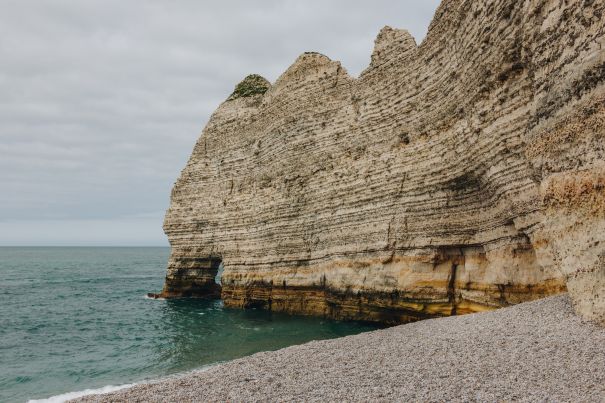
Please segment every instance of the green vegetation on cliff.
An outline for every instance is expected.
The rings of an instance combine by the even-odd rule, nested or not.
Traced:
[[[232,93],[227,100],[230,101],[242,97],[248,97],[253,96],[259,94],[264,94],[271,86],[270,82],[260,75],[254,74],[249,75],[235,87],[235,89]]]

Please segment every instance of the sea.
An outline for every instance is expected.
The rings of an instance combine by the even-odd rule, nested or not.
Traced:
[[[227,309],[220,300],[183,299],[157,300],[147,298],[145,294],[161,290],[170,248],[161,247],[0,247],[0,402],[22,402],[39,399],[52,402],[58,402],[91,393],[109,391],[125,386],[199,369],[262,351],[273,350],[314,340],[334,338],[376,329],[368,324],[335,321],[319,318],[295,316],[259,310]]]

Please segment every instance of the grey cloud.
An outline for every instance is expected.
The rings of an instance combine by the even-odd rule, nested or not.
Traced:
[[[152,1],[4,0],[0,14],[0,216],[0,244],[51,242],[50,228],[56,227],[55,236],[63,243],[100,240],[120,244],[165,243],[161,229],[162,213],[167,207],[170,190],[210,114],[248,73],[259,73],[273,81],[304,51],[315,50],[341,62],[355,76],[368,65],[374,38],[383,25],[405,28],[421,41],[439,1],[435,0],[407,0],[347,1],[303,0]],[[98,229],[95,235],[77,232],[92,222]],[[130,222],[129,230],[112,238],[111,227],[122,228]],[[15,228],[22,224],[17,238]]]

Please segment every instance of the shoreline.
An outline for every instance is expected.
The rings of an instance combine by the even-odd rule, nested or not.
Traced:
[[[79,402],[142,401],[222,401],[297,400],[314,401],[350,400],[482,401],[509,400],[602,401],[605,394],[605,329],[575,316],[568,295],[564,294],[491,312],[427,320],[336,339],[311,342],[274,351],[263,352],[171,378],[166,378],[101,395],[89,395],[73,400]]]
[[[51,396],[47,398],[33,399],[27,400],[27,403],[60,403],[83,397],[93,395],[99,396],[105,394],[114,392],[139,385],[145,382],[139,383],[132,383],[120,385],[108,385],[98,388],[91,388],[78,391],[73,391]]]
[[[213,367],[224,364],[231,361],[218,361],[218,362],[206,365],[193,369],[160,377],[161,378],[150,378],[119,385],[109,385],[62,393],[45,398],[29,399],[28,398],[27,403],[60,403],[72,401],[77,399],[84,398],[91,396],[100,396],[119,391],[132,388],[137,386],[153,384],[160,382],[164,382],[188,376],[207,371]]]

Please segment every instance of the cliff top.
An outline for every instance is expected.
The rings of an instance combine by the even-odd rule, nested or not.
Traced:
[[[232,94],[228,97],[227,101],[234,100],[243,97],[248,97],[253,96],[259,94],[264,94],[271,86],[270,82],[263,77],[257,74],[250,74],[236,86]]]

